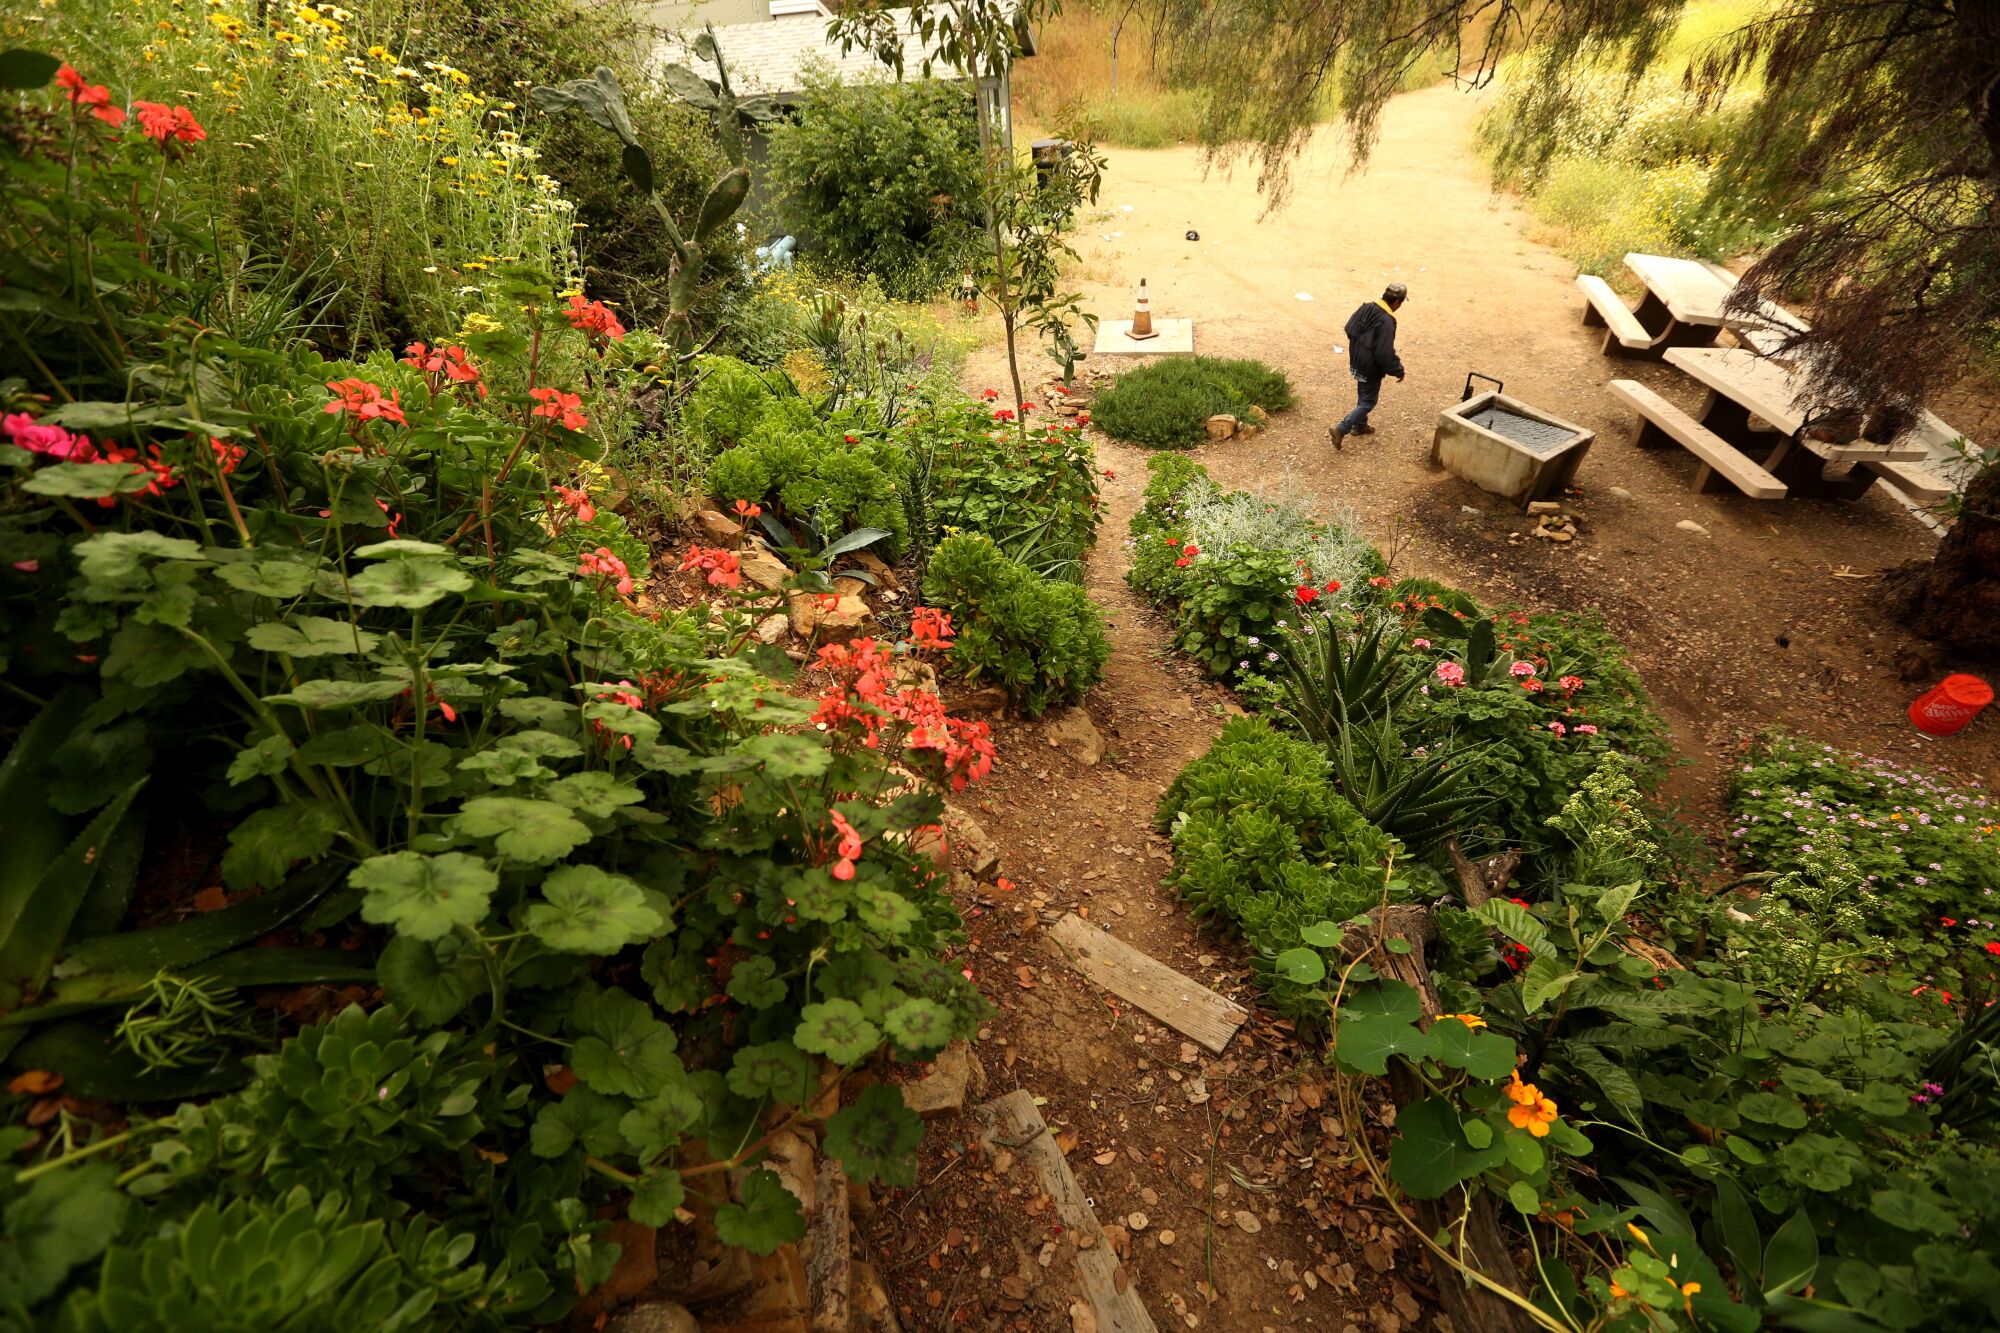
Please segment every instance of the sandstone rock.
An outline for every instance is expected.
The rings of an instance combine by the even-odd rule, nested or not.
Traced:
[[[755,629],[754,634],[758,641],[768,645],[778,643],[790,629],[790,618],[784,613],[775,613],[764,618]]]
[[[1009,695],[1003,687],[989,686],[979,689],[962,701],[957,712],[994,715],[1005,712],[1010,702]]]
[[[881,559],[866,550],[852,553],[848,558],[857,566],[875,577],[880,588],[890,591],[899,589],[901,585],[893,570]]]
[[[702,510],[696,514],[696,522],[711,539],[732,546],[744,533],[740,524],[715,510]]]
[[[606,1327],[605,1333],[701,1333],[700,1327],[692,1315],[681,1305],[668,1302],[649,1302],[635,1307],[612,1320]]]
[[[832,582],[835,593],[843,597],[859,597],[870,585],[862,579],[846,576],[833,578]]]
[[[739,557],[739,567],[744,578],[762,589],[773,590],[780,588],[792,574],[791,570],[766,548],[760,544],[743,551]]]
[[[974,1097],[983,1095],[986,1081],[983,1069],[967,1042],[961,1039],[945,1047],[935,1059],[933,1072],[917,1082],[903,1085],[901,1089],[906,1105],[926,1118],[958,1111],[964,1106],[969,1092]]]
[[[1692,520],[1683,520],[1677,522],[1676,527],[1680,530],[1697,535],[1708,536],[1708,530],[1702,525]]]
[[[629,1301],[652,1286],[657,1278],[657,1235],[654,1228],[626,1219],[611,1222],[605,1239],[619,1246],[619,1256],[609,1277],[589,1294],[585,1303],[594,1310],[601,1310]]]
[[[804,638],[819,632],[860,629],[872,620],[873,612],[859,596],[842,594],[832,606],[822,606],[814,595],[795,590],[787,595],[787,610],[793,632]]]
[[[972,816],[955,807],[948,807],[944,818],[950,843],[956,848],[960,865],[977,879],[990,880],[998,873],[1001,859],[997,843]]]
[[[851,1326],[853,1287],[852,1236],[848,1205],[847,1179],[839,1163],[830,1159],[821,1165],[816,1184],[817,1201],[804,1243],[806,1270],[812,1310],[813,1333],[847,1333]]]
[[[772,1171],[799,1202],[802,1212],[809,1213],[817,1204],[816,1182],[817,1178],[812,1145],[797,1132],[788,1130],[774,1137],[769,1144],[770,1159],[762,1166]]]
[[[901,1333],[899,1322],[878,1272],[870,1262],[856,1263],[853,1270],[854,1290],[850,1333]]]
[[[1562,507],[1560,503],[1555,501],[1531,501],[1527,506],[1526,512],[1531,515],[1554,514],[1560,513]]]
[[[1224,440],[1234,437],[1238,430],[1240,423],[1238,418],[1229,414],[1217,414],[1208,418],[1206,424],[1207,437],[1211,440]]]
[[[1634,499],[1633,493],[1621,486],[1614,485],[1607,488],[1607,493],[1616,499],[1628,501]]]
[[[1080,707],[1072,707],[1051,715],[1045,722],[1045,732],[1051,744],[1067,753],[1085,766],[1094,766],[1102,760],[1105,752],[1104,741],[1087,712]]]
[[[1261,431],[1262,427],[1248,420],[1239,422],[1236,433],[1236,438],[1249,440]]]

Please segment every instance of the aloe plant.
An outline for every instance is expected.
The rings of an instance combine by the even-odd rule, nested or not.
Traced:
[[[736,115],[728,117],[729,130],[718,129],[726,152],[736,164],[712,184],[691,227],[685,230],[677,223],[656,185],[652,157],[639,141],[617,78],[610,68],[599,66],[592,78],[533,88],[531,96],[536,106],[549,115],[576,108],[623,143],[621,163],[627,178],[643,192],[661,220],[669,241],[668,274],[668,314],[662,331],[675,354],[676,370],[693,359],[692,309],[701,278],[705,244],[740,209],[748,194],[751,174],[741,164],[741,128]],[[711,32],[703,35],[721,70]],[[741,105],[729,94],[728,105],[741,112]]]

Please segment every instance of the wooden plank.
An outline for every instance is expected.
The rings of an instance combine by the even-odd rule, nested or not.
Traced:
[[[1863,461],[1862,466],[1919,504],[1934,504],[1954,494],[1954,488],[1948,480],[1924,468],[1895,462]]]
[[[1088,979],[1219,1054],[1249,1015],[1244,1007],[1176,971],[1071,913],[1051,927],[1048,935],[1074,967]]]
[[[1131,1269],[1120,1279],[1121,1264],[1032,1097],[1026,1089],[1017,1089],[974,1110],[982,1125],[980,1141],[989,1151],[1006,1150],[1032,1170],[1042,1190],[1049,1195],[1071,1240],[1092,1236],[1091,1244],[1076,1251],[1076,1265],[1082,1289],[1096,1317],[1099,1333],[1157,1333],[1157,1327],[1139,1298]]]
[[[1712,469],[1749,497],[1759,499],[1781,499],[1787,494],[1786,484],[1647,387],[1633,380],[1612,380],[1608,386],[1614,395],[1699,458],[1707,468]]]
[[[1575,281],[1587,298],[1589,311],[1595,313],[1597,319],[1623,347],[1633,350],[1648,350],[1656,343],[1636,316],[1601,278],[1587,274],[1577,274]]]

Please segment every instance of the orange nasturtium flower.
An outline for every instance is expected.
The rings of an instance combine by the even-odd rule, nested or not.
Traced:
[[[1509,1122],[1516,1128],[1526,1129],[1534,1138],[1545,1137],[1558,1114],[1557,1106],[1552,1100],[1542,1095],[1537,1086],[1521,1082],[1517,1073],[1510,1073],[1510,1084],[1503,1090],[1508,1098],[1515,1103],[1508,1111]]]

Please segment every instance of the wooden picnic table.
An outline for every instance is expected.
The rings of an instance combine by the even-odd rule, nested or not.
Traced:
[[[1806,435],[1807,420],[1801,404],[1808,384],[1797,367],[1746,348],[1706,348],[1672,347],[1663,358],[1705,386],[1707,391],[1699,424],[1784,481],[1793,493],[1849,499],[1858,497],[1879,478],[1876,470],[1855,465],[1921,463],[1930,457],[1930,450],[1918,435],[1929,423],[1921,423],[1895,440],[1884,442],[1861,440],[1843,444]]]

